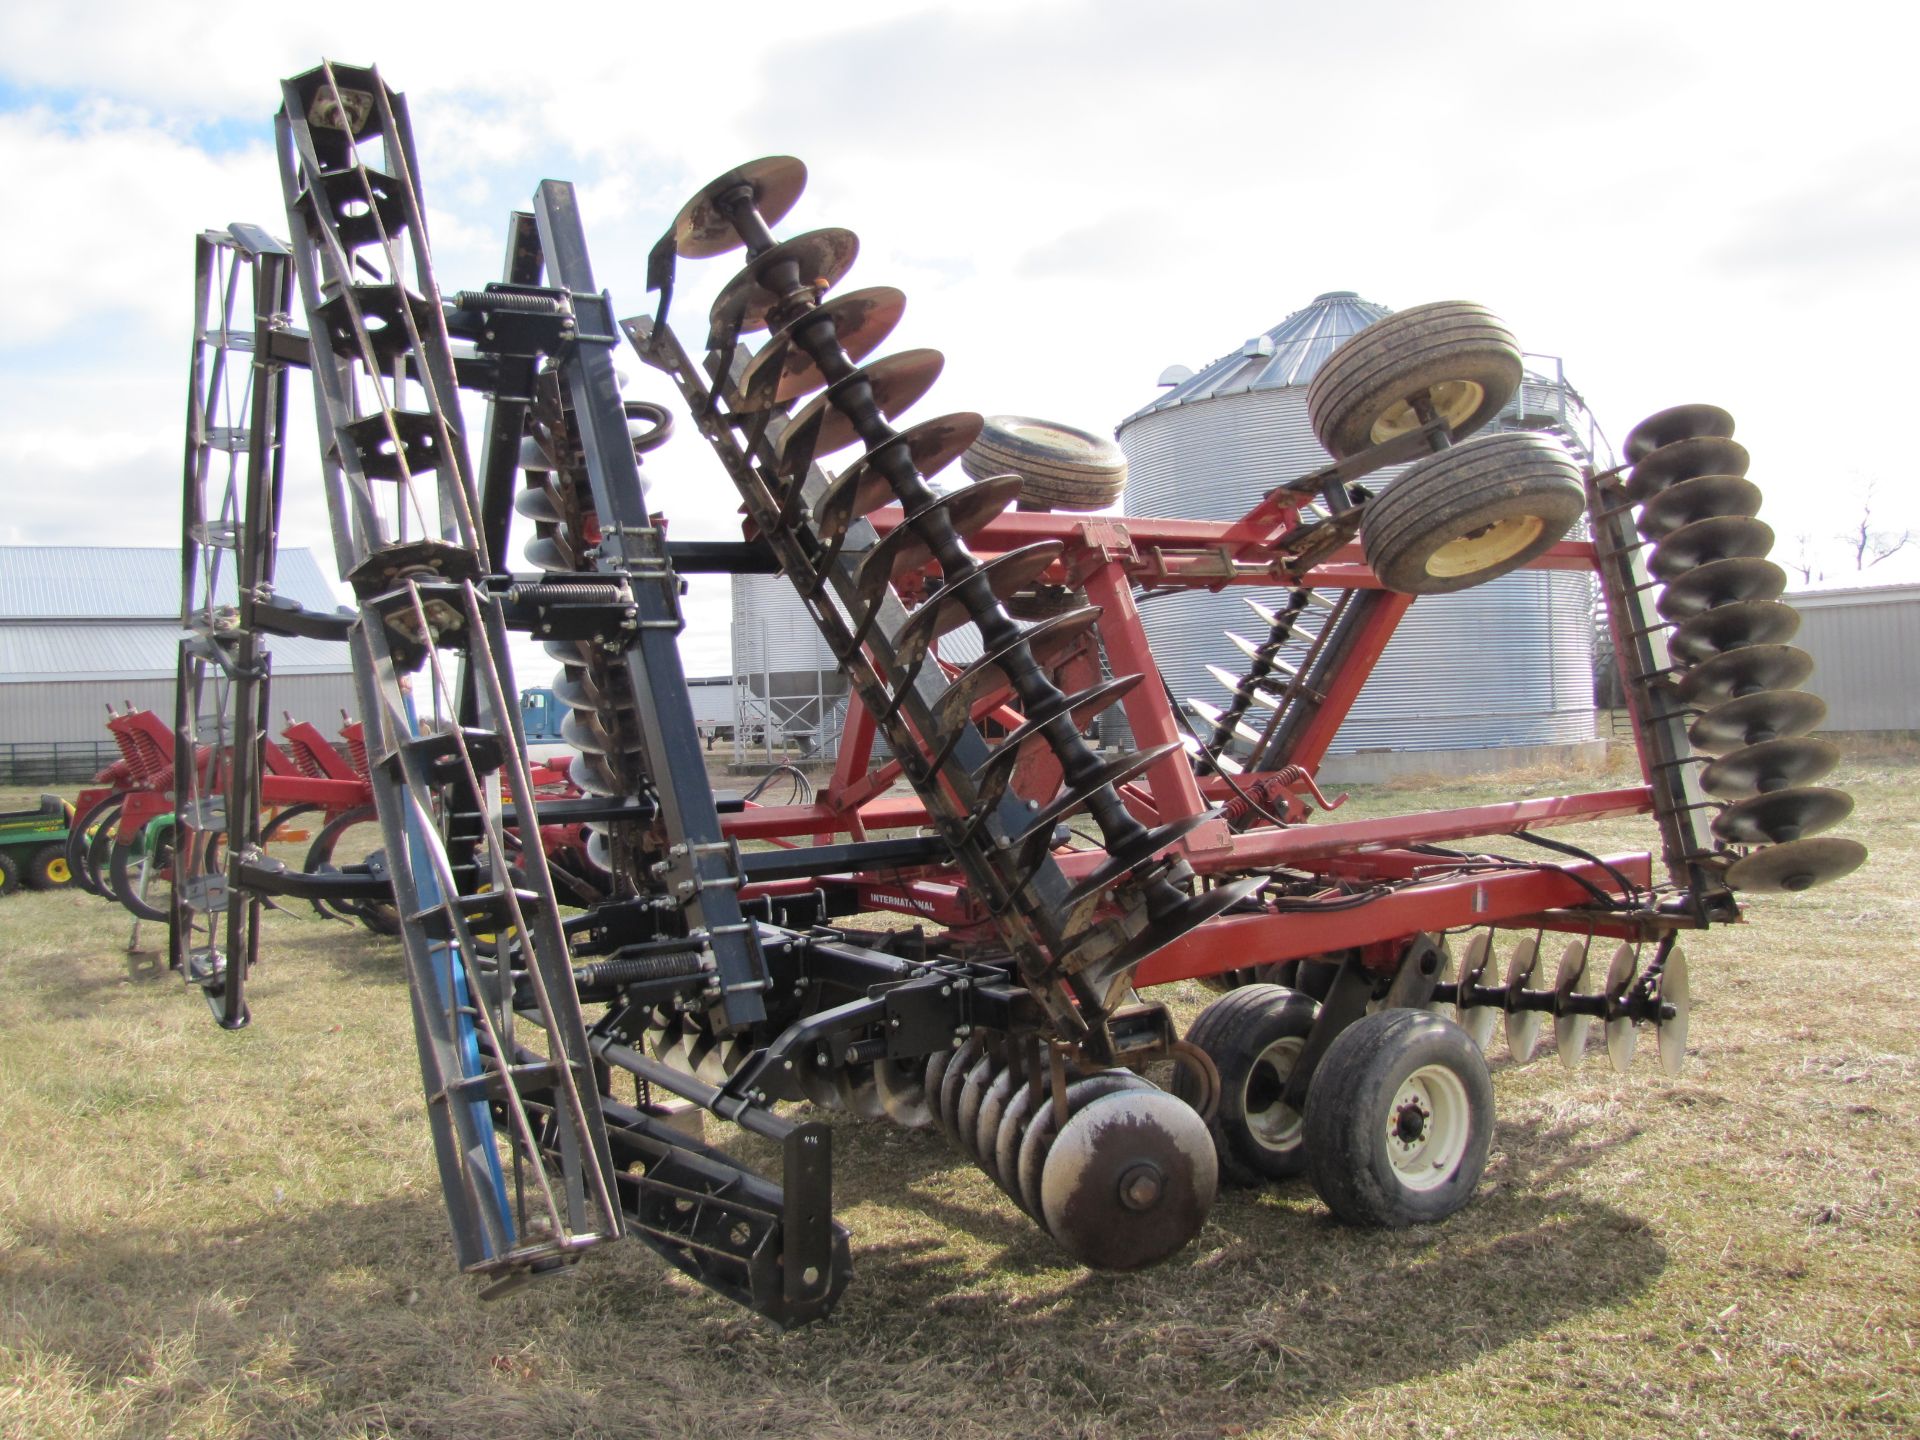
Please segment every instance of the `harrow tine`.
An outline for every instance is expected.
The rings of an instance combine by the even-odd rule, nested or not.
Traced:
[[[1251,688],[1249,698],[1250,704],[1271,710],[1278,708],[1278,701],[1269,682],[1257,680]],[[1209,662],[1206,667],[1209,674],[1232,693],[1238,695],[1244,678]]]
[[[1189,697],[1186,703],[1210,725],[1218,729],[1225,718],[1225,712],[1219,708],[1197,698]],[[1242,722],[1236,721],[1231,728],[1232,735],[1257,747],[1262,741],[1263,734]]]
[[[1226,638],[1250,660],[1258,660],[1262,658],[1261,653],[1262,647],[1257,645],[1252,641],[1231,631],[1226,631]],[[1269,668],[1291,677],[1297,676],[1297,669],[1280,660],[1275,656],[1270,654],[1264,657]]]

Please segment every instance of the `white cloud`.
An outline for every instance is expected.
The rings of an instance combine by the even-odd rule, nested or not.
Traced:
[[[27,98],[0,116],[0,162],[33,217],[0,238],[9,294],[0,329],[0,447],[13,541],[172,532],[193,231],[241,218],[284,228],[269,134],[280,81],[329,52],[378,64],[410,100],[442,279],[450,290],[497,276],[508,217],[546,176],[577,181],[600,282],[625,314],[646,308],[645,255],[683,197],[711,175],[753,153],[801,154],[814,178],[785,231],[834,223],[862,235],[857,283],[901,285],[910,303],[893,345],[937,345],[949,358],[934,407],[1044,414],[1100,430],[1144,403],[1167,363],[1203,364],[1327,289],[1350,288],[1395,307],[1456,295],[1491,304],[1533,349],[1559,354],[1617,441],[1640,415],[1682,400],[1710,399],[1735,411],[1782,537],[1824,527],[1836,475],[1878,478],[1888,510],[1907,503],[1890,439],[1920,375],[1911,341],[1920,317],[1913,181],[1920,141],[1903,64],[1916,24],[1903,13],[1834,7],[1815,25],[1777,26],[1747,6],[1623,2],[1599,8],[1488,3],[1311,7],[1211,0],[1176,9],[1145,0],[688,7],[578,5],[535,53],[520,9],[415,5],[384,14],[377,34],[275,10],[88,1],[0,12],[0,76]],[[730,487],[687,426],[647,469],[680,536],[738,534]],[[311,420],[296,421],[288,541],[330,549],[311,473]],[[715,668],[728,620],[716,587],[696,585],[689,668]],[[733,260],[686,266],[674,312],[689,339]],[[670,398],[661,380],[625,356],[634,394]]]

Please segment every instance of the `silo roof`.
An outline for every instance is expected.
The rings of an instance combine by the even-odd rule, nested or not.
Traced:
[[[1386,307],[1363,299],[1354,291],[1332,291],[1317,296],[1309,305],[1288,315],[1280,323],[1186,379],[1121,422],[1121,427],[1146,414],[1222,395],[1306,385],[1332,352],[1349,337],[1393,312]]]

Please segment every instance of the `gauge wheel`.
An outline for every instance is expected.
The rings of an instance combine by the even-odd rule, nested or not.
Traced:
[[[25,867],[24,878],[27,887],[39,890],[62,888],[72,884],[73,874],[68,863],[64,844],[56,842],[42,846],[31,854]]]
[[[1585,504],[1578,468],[1562,447],[1533,434],[1507,433],[1481,437],[1418,461],[1369,504],[1361,524],[1366,561],[1387,589],[1414,595],[1452,592],[1481,584],[1524,566],[1559,542],[1580,518]]]
[[[1316,1069],[1306,1106],[1304,1139],[1308,1174],[1317,1192],[1339,1220],[1354,1226],[1397,1228],[1441,1221],[1465,1205],[1479,1183],[1491,1145],[1494,1110],[1489,1071],[1480,1050],[1458,1025],[1424,1010],[1394,1007],[1362,1018],[1336,1037]]]
[[[1282,1100],[1289,1078],[1320,1009],[1310,997],[1276,984],[1251,984],[1238,989],[1207,1007],[1189,1029],[1187,1040],[1207,1053],[1219,1074],[1219,1098],[1209,1125],[1219,1156],[1222,1176],[1233,1183],[1247,1185],[1296,1176],[1305,1170],[1303,1115]],[[1197,1106],[1198,1083],[1185,1067],[1178,1068],[1173,1085],[1174,1094]]]
[[[1406,309],[1368,326],[1336,349],[1311,380],[1306,401],[1312,426],[1324,449],[1340,460],[1422,426],[1415,404],[1423,395],[1446,421],[1449,434],[1457,440],[1477,430],[1502,409],[1520,387],[1524,372],[1518,343],[1502,322],[1481,306],[1467,302],[1442,301]]]

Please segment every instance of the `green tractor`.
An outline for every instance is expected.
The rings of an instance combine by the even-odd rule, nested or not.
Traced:
[[[23,884],[32,889],[51,889],[67,886],[73,880],[66,853],[69,827],[73,817],[73,807],[55,795],[42,795],[38,810],[0,813],[0,896],[11,894]]]

